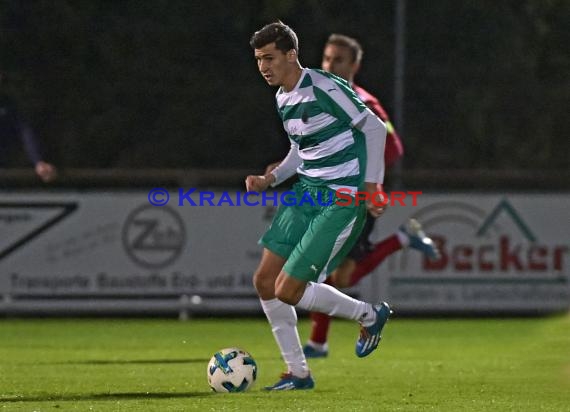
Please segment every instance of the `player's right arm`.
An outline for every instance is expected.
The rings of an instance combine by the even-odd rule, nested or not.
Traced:
[[[269,186],[274,187],[278,185],[296,173],[297,168],[301,165],[302,161],[298,153],[298,145],[291,141],[291,147],[286,157],[280,162],[273,163],[268,166],[267,167],[264,175],[251,175],[246,178],[246,187],[247,191],[265,191]]]
[[[275,179],[271,185],[273,187],[278,185],[286,180],[292,176],[296,173],[298,167],[302,164],[302,160],[299,154],[299,145],[291,141],[290,149],[288,153],[284,159],[276,166],[270,169],[271,165],[266,168],[266,176],[271,175]]]

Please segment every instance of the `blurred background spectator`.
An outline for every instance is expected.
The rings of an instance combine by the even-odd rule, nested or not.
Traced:
[[[0,167],[5,167],[9,166],[9,160],[11,149],[15,146],[22,146],[26,153],[30,162],[33,164],[35,172],[42,181],[47,182],[51,182],[57,177],[57,170],[52,164],[45,161],[42,148],[36,135],[21,113],[18,110],[14,101],[5,91],[4,87],[6,75],[0,70]]]

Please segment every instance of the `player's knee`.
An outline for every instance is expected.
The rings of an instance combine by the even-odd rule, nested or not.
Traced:
[[[292,305],[296,305],[301,299],[304,293],[305,285],[299,285],[299,286],[288,284],[285,282],[278,283],[275,288],[275,295],[278,299],[287,304]]]
[[[258,271],[258,272],[254,273],[253,280],[253,284],[259,296],[264,299],[272,299],[275,295],[275,281],[272,277],[268,275]]]
[[[292,305],[296,305],[300,299],[300,297],[296,296],[297,294],[292,291],[285,288],[281,287],[278,286],[275,290],[275,296],[281,301],[287,304]]]

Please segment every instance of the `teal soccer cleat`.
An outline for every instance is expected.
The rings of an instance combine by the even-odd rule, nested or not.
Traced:
[[[301,378],[294,376],[290,373],[283,373],[280,380],[272,386],[265,387],[265,390],[273,391],[274,390],[305,390],[314,388],[314,381],[311,375],[309,375],[305,378]]]
[[[376,349],[381,339],[381,334],[382,330],[392,313],[393,313],[389,306],[385,301],[383,303],[373,306],[377,316],[375,323],[368,327],[361,326],[360,335],[356,343],[355,353],[359,357],[364,357],[368,355]]]
[[[436,260],[440,258],[440,253],[437,247],[431,238],[426,235],[422,228],[421,224],[415,219],[411,219],[404,225],[400,226],[399,230],[409,238],[409,247],[417,250],[426,255],[429,259]]]
[[[306,358],[323,358],[328,356],[328,350],[320,350],[316,348],[315,348],[309,344],[307,344],[303,347],[303,351]]]

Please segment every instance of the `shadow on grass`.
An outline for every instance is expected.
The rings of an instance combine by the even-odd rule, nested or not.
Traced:
[[[102,359],[69,361],[57,362],[34,362],[33,365],[127,365],[131,364],[134,365],[141,364],[139,365],[152,364],[193,364],[197,363],[202,364],[207,364],[210,360],[210,358],[187,358],[185,359],[139,359],[135,360],[121,359]],[[271,359],[274,358],[265,358],[256,358],[256,360]]]
[[[0,397],[0,403],[29,402],[62,401],[106,401],[129,400],[134,400],[138,399],[142,400],[163,399],[207,397],[216,394],[210,391],[203,391],[201,392],[185,392],[181,393],[155,392],[137,392],[115,393],[74,394],[66,395],[56,395],[48,394],[32,396],[24,396]]]
[[[65,365],[108,365],[143,364],[179,364],[202,363],[207,364],[210,359],[200,358],[189,358],[185,359],[150,359],[128,360],[121,359],[109,360],[95,360],[75,361],[71,361],[54,363],[52,364]]]

